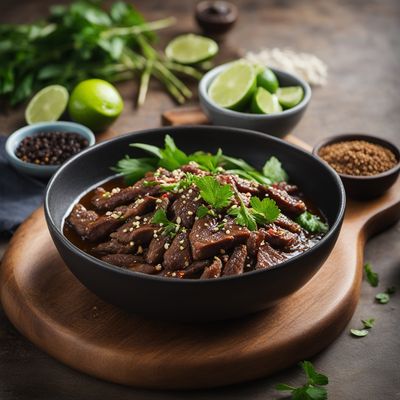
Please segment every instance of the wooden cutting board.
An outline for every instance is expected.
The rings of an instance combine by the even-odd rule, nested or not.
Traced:
[[[40,348],[60,361],[76,369],[96,377],[118,383],[140,387],[163,389],[187,389],[211,387],[241,382],[265,376],[289,366],[303,359],[308,359],[332,342],[343,330],[354,312],[359,296],[362,274],[363,250],[366,239],[372,234],[385,228],[400,218],[400,179],[392,189],[379,199],[367,202],[349,201],[342,230],[335,248],[321,269],[307,285],[275,307],[243,319],[198,325],[172,323],[149,320],[125,312],[103,302],[81,285],[63,263],[48,233],[42,209],[37,210],[16,232],[3,259],[0,278],[1,300],[6,314],[19,331]],[[293,137],[288,137],[290,141],[308,147]]]

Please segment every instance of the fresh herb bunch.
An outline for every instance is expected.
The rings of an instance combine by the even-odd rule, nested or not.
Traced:
[[[307,382],[302,386],[297,388],[286,384],[280,384],[276,385],[276,390],[280,391],[289,392],[291,393],[291,398],[294,400],[323,400],[327,399],[327,390],[322,386],[326,386],[329,382],[328,377],[322,374],[316,372],[314,367],[311,362],[307,361],[299,363],[307,377]]]
[[[162,82],[170,94],[180,103],[191,97],[191,91],[174,73],[180,73],[197,79],[201,78],[201,73],[195,68],[178,64],[165,59],[152,45],[156,38],[155,31],[170,26],[175,22],[173,17],[147,23],[142,15],[128,3],[117,1],[107,10],[103,9],[101,0],[77,0],[68,5],[58,5],[51,7],[48,19],[30,24],[16,25],[0,24],[0,99],[12,105],[20,103],[45,86],[58,83],[70,90],[79,82],[88,78],[100,78],[113,82],[132,79],[135,75],[140,75],[140,84],[137,102],[139,106],[144,103],[151,75]]]
[[[167,216],[166,211],[162,209],[158,209],[155,213],[151,221],[152,223],[161,225],[163,228],[163,233],[166,235],[175,236],[179,228],[179,226],[175,223],[169,220]]]

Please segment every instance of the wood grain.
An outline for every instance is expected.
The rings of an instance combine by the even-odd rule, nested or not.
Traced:
[[[37,210],[16,232],[4,257],[0,278],[1,300],[6,314],[21,333],[46,352],[67,365],[93,376],[114,382],[138,387],[180,389],[212,387],[245,381],[268,375],[313,355],[333,341],[343,329],[353,314],[359,296],[362,273],[363,248],[367,237],[400,219],[400,179],[386,195],[372,202],[349,202],[342,230],[335,248],[322,268],[307,285],[274,308],[239,320],[199,325],[169,323],[149,320],[127,313],[101,301],[78,282],[63,263],[54,246],[47,230],[42,209]]]

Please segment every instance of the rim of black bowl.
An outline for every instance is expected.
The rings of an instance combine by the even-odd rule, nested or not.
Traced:
[[[165,127],[142,130],[129,133],[120,136],[97,144],[86,149],[74,156],[61,166],[49,181],[46,190],[44,206],[46,221],[53,226],[54,231],[58,237],[71,251],[76,252],[89,261],[94,262],[107,269],[124,275],[131,276],[140,277],[144,279],[177,284],[207,285],[216,284],[222,282],[240,279],[247,276],[256,274],[267,273],[278,268],[282,269],[288,266],[306,254],[312,254],[335,234],[336,229],[338,229],[344,215],[346,204],[346,197],[343,184],[337,173],[328,165],[300,147],[275,137],[268,135],[268,139],[282,143],[313,158],[330,174],[337,185],[340,191],[342,201],[339,207],[339,211],[332,226],[329,229],[328,233],[315,245],[306,251],[270,268],[262,270],[253,270],[240,275],[220,277],[216,279],[203,280],[199,279],[176,279],[137,272],[121,268],[105,262],[85,252],[68,240],[63,233],[56,225],[53,220],[49,209],[48,200],[52,185],[63,172],[67,168],[79,158],[84,157],[86,153],[94,151],[98,148],[106,146],[111,143],[126,139],[127,135],[133,137],[139,134],[144,134],[156,131],[159,132],[171,133],[171,131],[196,129],[228,131],[232,134],[241,133],[262,138],[265,138],[265,134],[250,130],[237,128],[218,126],[206,126],[186,125],[188,126],[169,127]]]
[[[323,139],[316,144],[313,149],[312,154],[317,157],[324,162],[329,165],[319,154],[319,152],[322,148],[332,144],[337,143],[344,141],[360,140],[364,140],[374,144],[378,144],[393,152],[396,157],[397,161],[396,165],[388,170],[375,175],[362,176],[345,174],[337,172],[338,175],[346,179],[371,181],[377,179],[384,178],[400,170],[400,149],[393,143],[387,140],[374,135],[358,133],[347,133],[345,134],[340,134],[331,136],[327,138]]]
[[[253,119],[274,119],[293,114],[306,106],[310,102],[312,95],[312,91],[310,85],[303,79],[295,75],[273,67],[269,67],[277,76],[279,81],[279,76],[297,81],[298,86],[302,86],[304,93],[303,99],[295,106],[277,113],[267,114],[259,114],[237,111],[222,107],[215,103],[208,94],[209,87],[218,74],[228,67],[229,65],[238,61],[238,60],[230,62],[218,66],[212,69],[205,74],[200,81],[198,86],[199,88],[199,93],[210,106],[217,110],[233,116],[240,116]]]

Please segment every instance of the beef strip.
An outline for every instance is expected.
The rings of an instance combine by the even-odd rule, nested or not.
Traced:
[[[280,213],[278,217],[274,222],[277,225],[282,228],[286,229],[291,232],[299,234],[302,230],[301,226],[295,222],[290,219],[282,213]]]
[[[259,230],[250,232],[250,233],[249,237],[246,243],[247,251],[248,255],[253,258],[255,258],[258,252],[258,250],[261,244],[265,238],[265,232],[264,228]]]
[[[147,274],[155,274],[159,272],[159,270],[154,266],[149,264],[143,263],[135,263],[131,265],[130,265],[129,269],[133,271],[142,273]]]
[[[224,227],[225,231],[225,233],[230,235],[233,236],[234,240],[233,241],[233,245],[237,245],[239,244],[246,243],[247,240],[250,234],[250,231],[245,227],[239,225],[235,222],[234,218],[228,216],[227,218],[226,216],[227,221]]]
[[[181,170],[186,173],[190,173],[195,175],[202,176],[209,174],[205,171],[199,168],[199,166],[195,161],[194,163],[193,161],[188,164],[181,166],[180,169]]]
[[[190,244],[187,232],[179,232],[175,237],[172,242],[170,246],[164,254],[163,266],[164,266],[166,270],[173,271],[186,268],[191,264],[192,260],[190,248]]]
[[[143,257],[135,255],[129,254],[109,254],[102,257],[100,258],[104,261],[116,266],[124,268],[129,268],[133,265],[131,264],[140,263],[144,263],[144,261]]]
[[[130,221],[123,225],[116,231],[110,234],[110,237],[115,239],[122,243],[132,243],[143,245],[147,245],[152,239],[154,234],[158,227],[150,222],[150,217],[143,216],[141,220],[136,220]]]
[[[290,195],[285,191],[281,189],[271,186],[267,186],[269,187],[264,186],[265,191],[266,195],[275,201],[278,206],[284,213],[288,213],[296,216],[300,214],[306,210],[306,207],[303,201],[294,197]]]
[[[131,246],[130,244],[123,244],[119,242],[115,239],[111,239],[110,241],[102,243],[99,244],[92,249],[92,253],[96,255],[119,254],[126,254],[131,253],[135,250],[135,246]]]
[[[137,182],[132,186],[127,187],[122,189],[117,188],[113,189],[115,191],[108,192],[100,187],[96,189],[95,196],[91,200],[91,201],[95,208],[102,211],[113,210],[117,207],[123,205],[130,203],[140,196],[144,196],[148,195],[152,196],[157,195],[160,191],[160,185],[152,186],[144,186],[143,183],[145,181],[154,180],[154,177],[145,177]]]
[[[205,268],[204,271],[200,277],[200,279],[212,279],[217,278],[221,276],[222,267],[222,263],[220,259],[217,257],[215,257],[211,265]]]
[[[269,243],[274,247],[285,249],[289,249],[298,242],[298,235],[276,226],[273,224],[266,229],[265,240]]]
[[[150,264],[157,264],[162,262],[164,254],[166,250],[169,246],[171,240],[169,236],[161,234],[153,238],[150,243],[146,257],[146,262]]]
[[[247,249],[245,245],[241,245],[236,247],[226,263],[223,269],[222,276],[238,275],[243,273],[247,255]]]
[[[203,272],[205,268],[211,264],[211,261],[207,260],[202,260],[198,261],[195,261],[190,265],[187,268],[174,271],[170,271],[166,270],[164,271],[163,276],[170,277],[172,277],[184,279],[192,279],[199,278],[200,276]]]
[[[286,182],[282,181],[274,184],[272,186],[276,188],[281,189],[287,192],[292,195],[297,194],[299,191],[298,187],[295,185],[289,184]]]
[[[198,207],[203,203],[199,195],[199,190],[194,188],[189,188],[182,193],[174,202],[171,207],[172,212],[175,220],[180,222],[180,224],[187,228],[191,228],[193,225]]]
[[[265,241],[260,247],[258,252],[257,257],[256,269],[264,269],[268,268],[285,260],[285,256],[281,253],[274,249]]]
[[[88,226],[93,222],[98,219],[98,215],[95,211],[87,210],[82,204],[78,203],[73,208],[70,214],[67,219],[67,223],[82,237],[86,237]]]

